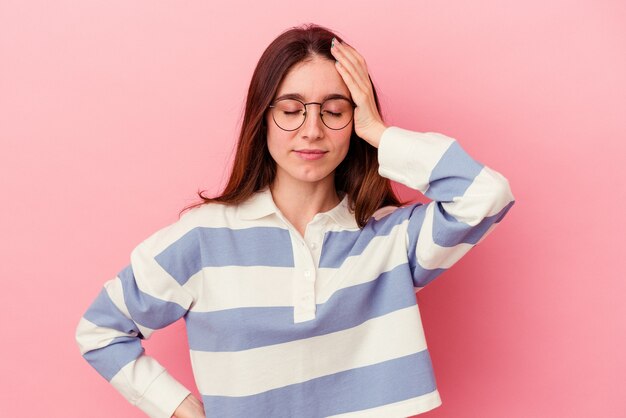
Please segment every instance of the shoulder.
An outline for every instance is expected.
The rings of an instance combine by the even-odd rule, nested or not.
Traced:
[[[384,206],[375,211],[372,215],[373,221],[377,221],[395,212],[399,209],[401,209],[401,207],[393,206]]]
[[[384,231],[389,231],[397,226],[407,225],[409,221],[416,209],[422,207],[423,203],[413,203],[405,206],[385,206],[378,209],[374,212],[366,224],[365,229],[370,228],[379,231],[386,230]]]
[[[174,244],[179,244],[183,242],[188,242],[209,228],[226,228],[231,227],[236,216],[237,206],[211,202],[203,205],[192,208],[183,213],[177,220],[158,229],[142,241],[139,245],[147,249],[154,255],[158,254]]]
[[[385,206],[378,209],[372,214],[370,221],[374,222],[378,222],[383,221],[387,222],[393,219],[405,218],[408,219],[413,211],[424,204],[417,202],[403,206]]]

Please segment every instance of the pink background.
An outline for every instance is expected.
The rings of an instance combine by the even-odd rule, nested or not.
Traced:
[[[622,417],[626,415],[626,311],[623,242],[624,236],[626,109],[626,4],[622,1],[399,1],[387,6],[380,2],[264,2],[44,1],[0,1],[0,177],[2,186],[1,247],[2,257],[0,395],[3,416],[85,417],[143,417],[82,359],[73,338],[78,320],[104,283],[126,265],[131,249],[154,231],[176,220],[179,210],[194,200],[198,188],[218,193],[225,181],[252,71],[264,48],[285,28],[310,21],[335,29],[364,56],[381,97],[387,123],[409,129],[440,132],[456,138],[472,156],[508,177],[517,203],[493,235],[418,295],[443,404],[425,417]],[[144,347],[195,392],[182,321],[155,334]],[[419,198],[418,193],[402,188],[402,196]]]

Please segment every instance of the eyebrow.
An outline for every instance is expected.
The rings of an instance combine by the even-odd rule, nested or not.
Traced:
[[[305,101],[304,97],[301,94],[297,93],[286,93],[276,98],[275,101],[282,99],[298,99],[304,101]],[[351,99],[342,94],[334,93],[326,95],[322,98],[322,102],[326,100],[331,99],[342,98],[351,101]]]

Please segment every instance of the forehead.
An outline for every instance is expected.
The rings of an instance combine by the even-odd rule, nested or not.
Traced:
[[[306,100],[319,100],[331,94],[341,94],[351,99],[349,90],[335,66],[334,62],[324,58],[317,57],[310,61],[303,61],[293,66],[286,74],[280,84],[277,91],[277,96],[285,94],[299,94]]]

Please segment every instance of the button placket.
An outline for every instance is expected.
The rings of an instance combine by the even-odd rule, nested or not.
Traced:
[[[312,223],[308,225],[305,234],[305,241],[316,268],[318,266],[321,253],[322,242],[326,225],[327,225],[328,220],[326,216],[316,215],[317,216]]]
[[[294,251],[296,272],[293,290],[294,312],[294,323],[309,320],[315,318],[316,304],[315,284],[321,249],[321,241],[327,220],[325,216],[317,215],[307,226],[304,236],[302,236],[290,226],[291,236],[296,248],[301,248],[301,251]]]
[[[293,288],[294,323],[310,320],[315,318],[315,312],[316,308],[315,301],[315,264],[306,242],[297,231],[291,230],[291,236],[294,243],[294,248],[301,248],[301,250],[294,251],[295,272]]]
[[[315,302],[315,285],[314,287],[316,273],[315,270],[315,266],[313,258],[308,251],[303,251],[304,253],[305,264],[302,271],[302,279],[303,279],[301,288],[302,290],[301,299],[302,303],[310,309],[314,308]]]

